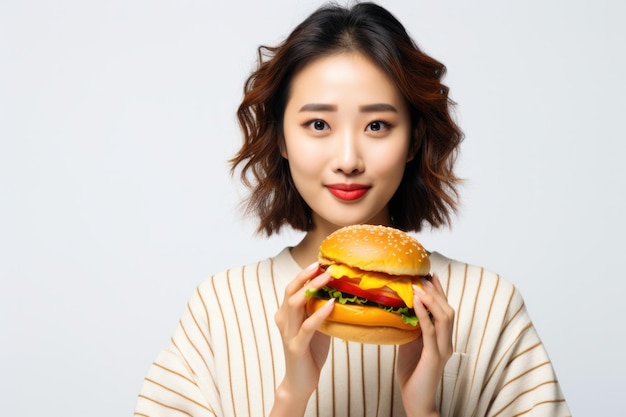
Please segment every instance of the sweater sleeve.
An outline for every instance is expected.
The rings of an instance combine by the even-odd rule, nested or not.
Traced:
[[[512,416],[535,417],[566,417],[571,415],[548,355],[527,311],[521,294],[514,285],[497,274],[483,268],[448,259],[436,254],[432,257],[450,303],[456,313],[453,336],[454,354],[446,366],[439,401],[441,417],[505,417]]]
[[[565,417],[571,415],[549,357],[532,323],[519,292],[514,287],[507,314],[502,326],[490,372],[483,388],[483,394],[490,393],[490,397],[487,416],[497,417],[510,416],[547,417]]]
[[[134,416],[180,416],[184,415],[204,417],[221,415],[219,396],[214,377],[215,367],[209,331],[207,310],[199,287],[189,301],[168,347],[160,353],[148,371],[139,394]]]

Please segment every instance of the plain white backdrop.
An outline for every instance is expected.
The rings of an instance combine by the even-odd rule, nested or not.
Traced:
[[[241,142],[235,115],[245,78],[255,63],[257,45],[277,43],[321,2],[282,0],[196,0],[32,1],[1,0],[0,11],[0,409],[5,416],[130,415],[147,368],[167,342],[193,288],[214,272],[269,256],[300,238],[291,231],[268,240],[254,235],[254,221],[242,219],[237,206],[244,191],[229,175],[227,161]],[[463,206],[451,230],[426,231],[418,236],[428,249],[495,270],[518,286],[549,352],[574,416],[626,415],[622,394],[626,391],[623,330],[626,185],[624,116],[626,108],[625,5],[620,0],[438,1],[381,1],[400,19],[424,50],[448,65],[446,81],[457,104],[456,116],[466,135],[457,172],[467,180],[462,190]]]

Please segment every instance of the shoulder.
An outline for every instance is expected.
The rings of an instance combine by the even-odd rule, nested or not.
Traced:
[[[540,415],[569,415],[568,410],[546,351],[526,310],[522,297],[516,287],[497,273],[482,267],[448,258],[434,252],[431,257],[431,269],[439,276],[450,304],[455,311],[453,343],[456,361],[449,362],[446,375],[467,379],[471,384],[458,384],[455,379],[452,386],[460,386],[458,395],[477,401],[477,407],[491,408],[496,414],[519,415],[531,412]],[[468,391],[474,386],[482,387],[479,395]]]
[[[249,287],[255,284],[262,287],[266,287],[271,286],[277,288],[285,286],[299,271],[299,268],[291,256],[289,248],[285,248],[274,256],[239,266],[230,267],[212,275],[199,285],[196,292],[198,295],[209,294],[220,294],[220,293],[237,291],[244,287]]]
[[[258,306],[270,304],[274,305],[282,296],[286,284],[293,278],[289,275],[295,267],[290,264],[290,260],[295,264],[286,248],[275,256],[239,266],[231,267],[211,275],[197,286],[191,293],[182,317],[182,322],[205,323],[210,321],[216,326],[221,327],[245,308],[251,311]]]
[[[486,320],[496,321],[502,324],[507,323],[515,317],[524,322],[528,321],[523,298],[515,285],[497,273],[481,266],[452,259],[435,252],[431,256],[432,271],[439,276],[451,306],[456,310],[459,319],[471,319],[475,320],[482,316]]]
[[[430,257],[431,259],[431,268],[432,272],[437,274],[443,283],[447,284],[450,290],[460,290],[475,287],[479,287],[485,289],[484,287],[490,288],[511,293],[518,293],[513,283],[507,280],[498,273],[481,266],[449,258],[437,252],[433,252]]]

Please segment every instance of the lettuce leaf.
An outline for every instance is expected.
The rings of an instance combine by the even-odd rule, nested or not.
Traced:
[[[414,326],[417,326],[419,321],[413,309],[406,307],[400,307],[402,308],[385,306],[371,301],[365,298],[355,296],[351,294],[344,293],[334,288],[326,286],[318,290],[312,289],[307,289],[306,291],[307,299],[313,296],[324,299],[335,298],[337,303],[346,304],[350,304],[375,306],[389,312],[401,315],[404,323]]]

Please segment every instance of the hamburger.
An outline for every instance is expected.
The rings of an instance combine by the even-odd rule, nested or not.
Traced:
[[[342,228],[329,235],[321,244],[318,257],[321,269],[325,270],[332,278],[327,285],[317,290],[309,291],[306,306],[307,313],[311,315],[325,304],[328,299],[335,298],[335,304],[332,312],[318,329],[325,334],[354,342],[376,344],[403,344],[421,337],[421,331],[413,306],[413,285],[421,286],[421,278],[430,278],[430,264],[428,253],[417,240],[406,233],[391,227],[368,225],[355,225]]]

